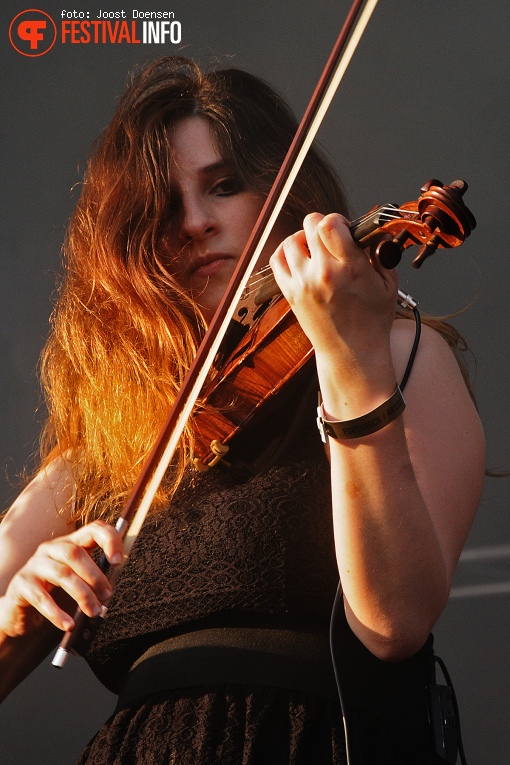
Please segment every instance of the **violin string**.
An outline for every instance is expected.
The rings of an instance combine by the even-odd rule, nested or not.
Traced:
[[[408,216],[417,217],[419,212],[391,206],[384,205],[362,216],[353,220],[350,225],[350,228],[355,227],[368,220],[378,214],[386,217],[391,220],[400,218],[402,213]]]
[[[400,219],[404,213],[407,217],[417,217],[419,212],[393,206],[382,205],[381,207],[374,211],[368,213],[353,220],[350,225],[351,230],[355,228],[376,215],[378,215],[386,222]],[[254,292],[262,285],[273,279],[272,270],[270,265],[264,265],[261,269],[254,273],[247,284],[246,297],[250,296]]]
[[[268,275],[272,274],[272,270],[270,265],[266,265],[260,269],[260,270],[253,274],[252,278],[248,281],[248,286],[251,287],[261,282],[264,282]]]
[[[415,211],[403,208],[393,207],[386,208],[382,208],[381,212],[385,215],[389,215],[393,213],[395,218],[401,217],[400,215],[396,215],[396,213],[401,213],[404,215],[415,217],[418,217],[419,215],[418,211]]]

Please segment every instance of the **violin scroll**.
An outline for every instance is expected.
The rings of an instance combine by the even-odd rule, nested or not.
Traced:
[[[446,186],[436,179],[430,179],[421,189],[421,195],[418,200],[399,205],[384,205],[371,212],[373,228],[367,232],[367,217],[355,221],[351,228],[351,232],[356,241],[362,246],[369,246],[372,254],[385,268],[392,269],[400,262],[404,249],[417,244],[420,248],[412,264],[416,268],[420,268],[424,261],[439,248],[452,248],[460,246],[475,227],[477,221],[464,203],[463,196],[468,187],[465,181],[457,180]]]
[[[476,220],[463,201],[463,196],[469,185],[463,180],[455,180],[448,186],[443,186],[440,181],[433,180],[427,182],[421,190],[422,195],[418,201],[418,210],[424,224],[433,232],[430,240],[423,244],[413,262],[414,268],[419,268],[427,257],[434,253],[438,247],[456,247],[462,244],[466,238],[476,226]]]

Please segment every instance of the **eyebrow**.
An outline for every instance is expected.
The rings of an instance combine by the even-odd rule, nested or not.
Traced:
[[[215,173],[219,170],[230,170],[232,167],[232,163],[226,160],[219,160],[219,161],[203,167],[199,169],[199,174],[205,176],[211,175]]]
[[[198,169],[197,174],[203,181],[208,179],[220,171],[223,172],[234,172],[234,167],[232,161],[224,159],[221,159],[216,162],[214,162]],[[178,196],[180,192],[175,187],[171,179],[170,194]]]

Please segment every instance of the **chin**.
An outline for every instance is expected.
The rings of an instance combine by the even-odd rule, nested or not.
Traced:
[[[211,299],[201,300],[199,297],[197,300],[197,304],[205,319],[208,325],[210,323],[220,303],[223,293],[220,294],[217,300]]]

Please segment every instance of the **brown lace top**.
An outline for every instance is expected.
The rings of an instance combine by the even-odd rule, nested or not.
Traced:
[[[101,681],[113,691],[117,691],[119,679],[149,646],[168,637],[204,627],[245,626],[288,628],[296,627],[327,632],[338,576],[335,559],[332,528],[329,467],[315,423],[313,403],[307,409],[307,415],[271,468],[251,476],[243,460],[255,455],[260,458],[266,448],[268,429],[273,443],[289,433],[296,405],[291,395],[284,410],[270,413],[267,419],[238,439],[232,450],[237,467],[217,467],[208,474],[190,473],[168,512],[150,517],[144,526],[111,600],[108,614],[88,653],[87,660]],[[293,396],[300,395],[294,385]]]

